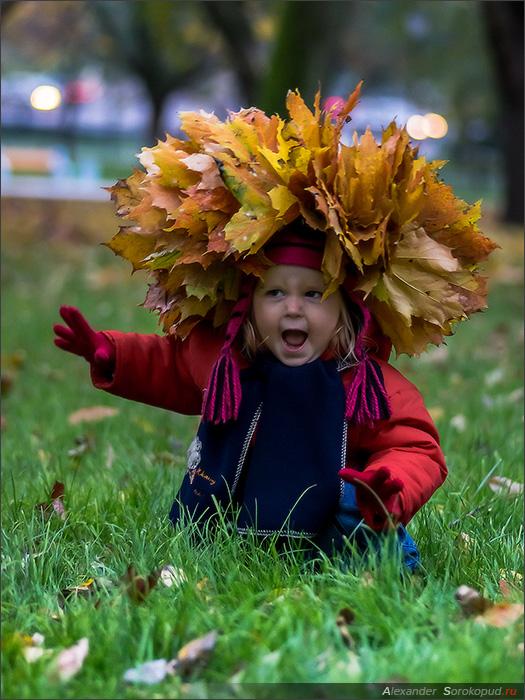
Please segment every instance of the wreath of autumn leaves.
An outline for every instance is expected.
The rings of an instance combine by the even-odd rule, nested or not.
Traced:
[[[164,330],[184,338],[205,316],[219,327],[227,321],[238,294],[242,274],[262,276],[269,263],[261,249],[278,230],[301,216],[311,227],[327,233],[322,268],[331,294],[349,274],[398,353],[419,354],[431,343],[439,345],[459,321],[486,307],[487,283],[477,267],[497,246],[479,231],[480,202],[468,206],[437,175],[445,161],[427,162],[410,143],[407,131],[391,122],[377,143],[370,129],[347,145],[341,142],[341,132],[359,98],[361,82],[341,108],[322,111],[318,92],[311,112],[297,91],[287,93],[288,120],[251,108],[230,114],[224,122],[204,111],[180,113],[181,127],[188,139],[168,136],[151,148],[143,148],[139,158],[143,168],[108,188],[124,225],[107,245],[131,263],[134,270],[147,270],[153,278],[143,306],[159,313]]]

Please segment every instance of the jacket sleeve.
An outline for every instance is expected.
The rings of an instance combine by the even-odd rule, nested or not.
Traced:
[[[114,345],[116,358],[113,376],[105,376],[91,366],[91,378],[94,386],[117,396],[188,415],[199,415],[201,410],[203,391],[207,383],[208,376],[217,353],[217,340],[211,336],[206,339],[201,332],[193,333],[184,341],[171,336],[163,336],[152,334],[125,333],[117,331],[103,331]]]
[[[392,413],[390,418],[379,422],[373,427],[356,427],[351,430],[349,444],[349,465],[366,470],[387,467],[393,477],[401,480],[403,487],[400,493],[401,522],[406,525],[444,481],[447,475],[447,469],[440,445],[438,432],[424,404],[422,397],[417,388],[386,362],[380,362],[385,382],[385,386],[390,400]]]

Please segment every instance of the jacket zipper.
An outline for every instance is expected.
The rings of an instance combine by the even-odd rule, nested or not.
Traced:
[[[232,496],[233,495],[237,487],[247,455],[248,449],[259,420],[262,410],[263,403],[261,401],[253,417],[241,451],[231,491]]]
[[[341,453],[341,468],[344,468],[346,465],[347,441],[348,431],[348,425],[346,420],[344,420],[343,429],[343,433]],[[340,477],[340,498],[342,498],[344,494],[344,488],[345,484],[344,480]]]

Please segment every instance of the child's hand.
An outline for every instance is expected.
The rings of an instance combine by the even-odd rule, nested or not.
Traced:
[[[106,374],[113,370],[115,362],[115,352],[113,344],[102,332],[97,332],[92,328],[78,309],[71,306],[60,306],[60,314],[68,325],[64,326],[57,324],[52,327],[56,335],[54,341],[55,345],[64,350],[83,357],[90,363]]]
[[[357,503],[365,522],[375,530],[383,529],[388,519],[387,513],[393,516],[394,520],[398,520],[401,513],[399,494],[403,487],[402,481],[391,476],[390,470],[386,467],[361,471],[346,467],[339,471],[340,478],[355,485]]]

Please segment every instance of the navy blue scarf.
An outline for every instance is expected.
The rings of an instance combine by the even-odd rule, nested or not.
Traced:
[[[294,536],[313,536],[326,526],[336,511],[342,483],[337,471],[344,466],[346,433],[344,388],[334,360],[324,361],[319,359],[298,367],[288,367],[268,354],[259,357],[251,367],[241,372],[242,400],[238,419],[219,426],[203,421],[189,451],[188,470],[170,513],[170,518],[175,524],[181,516],[181,505],[189,514],[191,519],[206,518],[215,511],[214,500],[224,507],[233,502],[239,506],[237,526],[240,531],[252,528],[261,534],[279,531]]]

